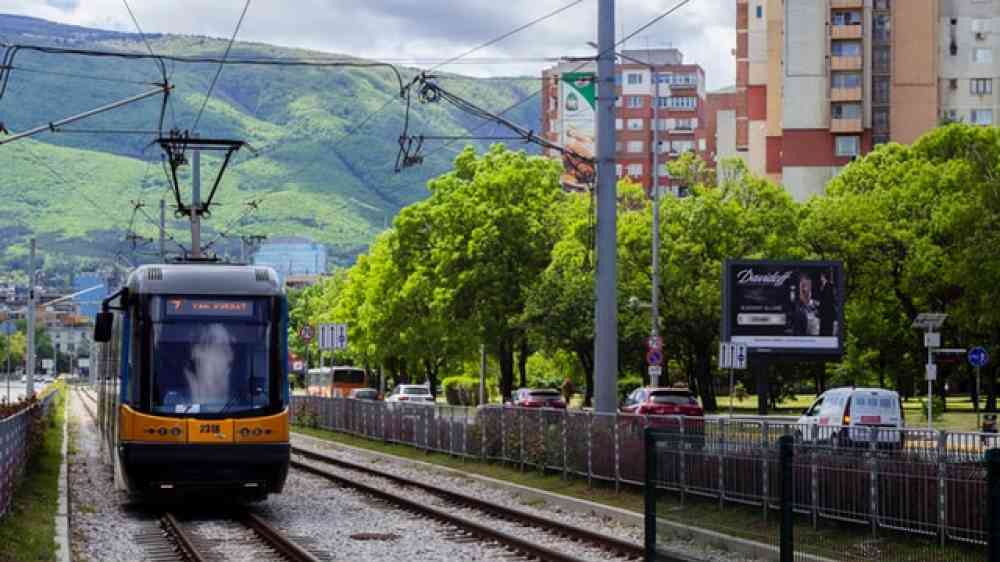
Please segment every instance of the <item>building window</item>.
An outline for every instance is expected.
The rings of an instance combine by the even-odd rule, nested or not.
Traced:
[[[889,110],[885,108],[880,108],[872,110],[873,129],[877,131],[889,131]]]
[[[644,152],[644,141],[627,141],[627,152],[634,153],[640,153]]]
[[[643,174],[643,164],[639,163],[628,164],[628,175],[632,177],[641,177]]]
[[[857,156],[860,152],[860,137],[856,136],[838,136],[836,139],[836,147],[835,152],[837,157],[850,157]]]
[[[851,11],[847,12],[843,11],[839,11],[833,13],[833,25],[839,26],[852,25],[860,25],[862,20],[862,14],[858,11]]]
[[[993,60],[991,48],[975,48],[973,51],[973,62],[981,64],[991,64]]]
[[[881,42],[890,42],[890,37],[891,21],[889,15],[878,15],[873,18],[873,40]]]
[[[642,130],[645,128],[644,119],[628,119],[627,124],[628,130]]]
[[[622,130],[623,128],[623,120],[621,119],[617,119],[616,118],[615,123],[616,130]]]
[[[670,129],[669,119],[661,118],[656,120],[657,124],[657,130],[664,131]]]
[[[619,108],[623,106],[623,101],[621,96],[617,96],[615,100],[615,107],[619,107]]]
[[[669,107],[669,98],[667,97],[661,96],[657,98],[657,107],[660,108],[665,108]]]
[[[992,94],[992,79],[986,78],[982,78],[978,79],[970,79],[970,94],[979,96]]]
[[[839,103],[832,106],[832,115],[834,119],[860,119],[861,117],[862,109],[861,104],[855,103]]]
[[[948,85],[949,89],[954,91],[958,89],[958,80],[956,79],[949,79],[948,81]]]
[[[668,98],[668,103],[667,107],[673,109],[693,109],[697,107],[697,97],[691,96],[680,96],[682,97],[673,96]]]
[[[831,50],[833,56],[844,57],[858,57],[862,56],[862,45],[860,41],[838,41],[832,41]]]
[[[886,74],[890,73],[891,67],[891,51],[889,47],[879,46],[873,48],[873,71],[876,73]]]
[[[958,114],[956,109],[942,110],[942,120],[946,123],[955,123],[960,121]]]
[[[985,40],[988,33],[990,33],[990,19],[973,19],[971,22],[971,30],[976,40]]]
[[[693,130],[696,126],[696,119],[687,118],[689,119],[677,119],[676,124],[676,129],[681,130]]]
[[[971,123],[978,125],[993,125],[993,109],[973,109],[971,112]]]
[[[763,6],[758,4],[756,7],[756,17],[760,20],[763,16]]]
[[[623,172],[623,168],[621,164],[616,164],[616,174],[618,178],[622,177]]]
[[[631,96],[626,96],[626,106],[629,108],[642,108],[644,104],[642,96],[629,95]]]
[[[641,85],[643,82],[643,75],[640,73],[628,73],[626,76],[626,80],[628,85]]]
[[[873,78],[873,102],[876,104],[888,104],[890,97],[890,81],[889,77],[882,76]]]
[[[623,150],[624,144],[620,141],[616,141],[616,149],[615,147],[616,152],[622,152]]]
[[[831,77],[833,86],[835,88],[842,88],[847,89],[856,88],[860,88],[862,84],[862,77],[861,73],[855,72],[834,72]]]
[[[664,74],[658,73],[657,75],[656,82],[662,84],[671,84],[671,74]]]
[[[672,143],[672,148],[671,152],[676,153],[682,153],[694,150],[694,142],[690,140],[673,140]]]
[[[670,152],[670,149],[671,145],[670,141],[660,141],[659,144],[659,153],[663,154],[666,153]]]
[[[660,164],[658,168],[658,173],[659,177],[669,177],[669,173],[665,164]]]

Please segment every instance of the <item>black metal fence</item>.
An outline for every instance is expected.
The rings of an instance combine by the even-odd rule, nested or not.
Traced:
[[[676,515],[678,504],[688,500],[676,484],[680,478],[707,481],[703,472],[718,476],[717,490],[729,490],[727,502],[744,504],[745,508],[724,512],[722,495],[716,513],[710,513],[714,527],[733,539],[726,544],[753,558],[801,562],[841,561],[848,562],[973,562],[987,559],[987,543],[1000,533],[992,531],[997,522],[988,516],[989,496],[1000,496],[1000,486],[990,487],[989,482],[1000,482],[1000,464],[994,480],[987,480],[987,462],[927,455],[885,436],[870,436],[848,446],[835,439],[811,440],[794,433],[781,435],[748,449],[731,442],[708,445],[702,436],[688,436],[675,428],[647,428],[645,436],[646,483],[646,558],[653,561],[675,536],[693,532]],[[1000,456],[993,450],[989,456],[1000,463]]]

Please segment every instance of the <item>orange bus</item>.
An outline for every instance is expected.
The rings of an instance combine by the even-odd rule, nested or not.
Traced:
[[[335,366],[312,369],[308,369],[308,394],[312,396],[333,397],[346,397],[353,389],[366,387],[367,378],[364,369],[348,366]]]

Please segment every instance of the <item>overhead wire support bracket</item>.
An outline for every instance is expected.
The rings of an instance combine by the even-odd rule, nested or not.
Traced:
[[[173,86],[169,84],[164,84],[159,88],[122,100],[99,107],[86,112],[55,121],[24,131],[18,133],[14,133],[7,137],[0,140],[0,146],[13,142],[20,139],[36,135],[45,131],[57,132],[60,127],[139,101],[161,94],[168,95]]]
[[[435,76],[423,73],[413,79],[412,85],[418,85],[417,90],[421,103],[436,103],[444,101],[469,114],[503,126],[517,135],[516,139],[543,147],[560,153],[569,164],[584,173],[585,177],[592,177],[596,162],[593,157],[577,153],[573,150],[538,136],[533,130],[517,124],[501,116],[484,109],[446,90],[433,81]],[[396,172],[423,162],[423,157],[420,153],[424,140],[432,138],[420,135],[414,136],[408,135],[405,129],[399,140],[400,150],[397,156]],[[409,96],[413,90],[408,88],[406,92],[407,96],[407,112],[409,112]]]
[[[170,136],[158,138],[154,143],[159,145],[165,153],[170,167],[172,185],[175,198],[177,216],[189,216],[193,213],[203,216],[210,216],[210,209],[216,192],[233,155],[243,147],[253,150],[245,141],[225,139],[205,139],[193,137],[187,132],[172,131]],[[223,164],[217,174],[208,197],[197,210],[183,203],[180,196],[180,185],[177,174],[178,167],[187,164],[186,152],[190,150],[224,152]]]

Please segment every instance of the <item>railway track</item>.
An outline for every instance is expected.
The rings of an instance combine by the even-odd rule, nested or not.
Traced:
[[[302,448],[292,447],[293,455],[340,469],[335,472],[293,459],[291,466],[398,506],[408,511],[429,517],[486,541],[496,542],[525,557],[552,562],[579,562],[578,558],[559,549],[537,543],[498,529],[489,523],[490,519],[512,522],[522,526],[543,530],[550,537],[598,548],[609,555],[629,559],[643,559],[644,553],[642,545],[598,533],[516,509],[486,501],[482,499],[421,482],[416,482],[382,471],[335,458]],[[473,520],[405,496],[406,491],[416,489],[444,500],[447,504],[469,509],[487,516]],[[358,481],[349,473],[361,473],[388,481],[392,486],[376,486]],[[667,562],[691,562],[681,558],[670,558]],[[402,493],[390,491],[395,488]]]
[[[175,513],[167,512],[162,515],[156,525],[138,535],[135,540],[146,549],[149,562],[213,562],[225,560],[238,560],[306,562],[324,562],[331,559],[324,555],[314,553],[247,510],[239,510],[226,517],[183,522]],[[232,537],[225,548],[219,536],[220,531]]]

